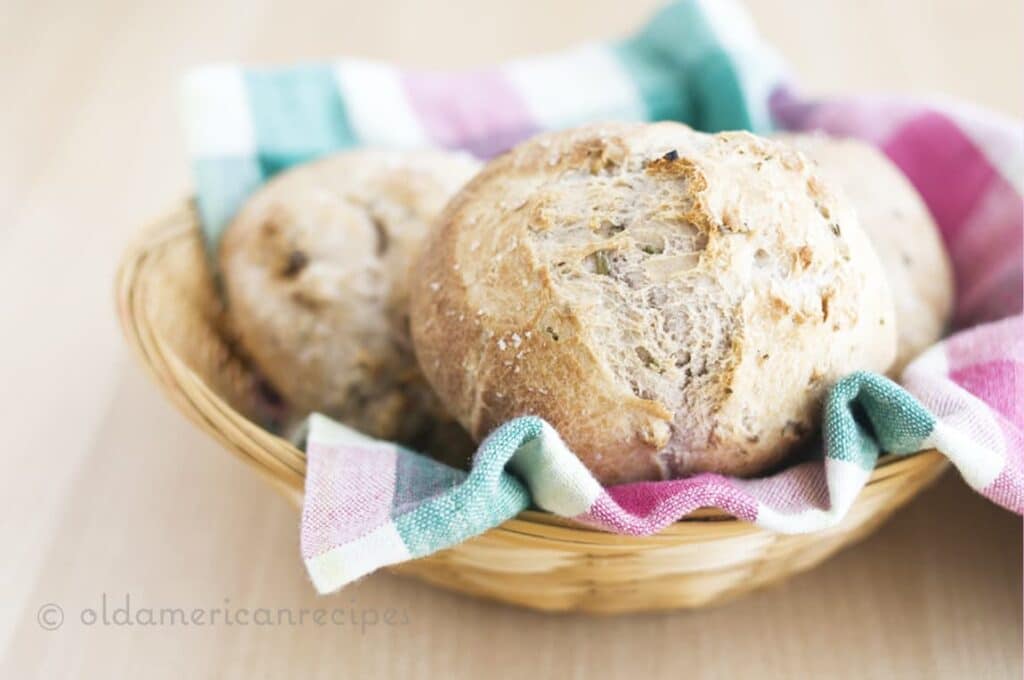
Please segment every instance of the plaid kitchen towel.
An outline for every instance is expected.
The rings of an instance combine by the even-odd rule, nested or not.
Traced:
[[[185,118],[205,235],[210,248],[245,197],[279,170],[342,148],[363,145],[403,148],[434,146],[466,149],[487,158],[538,132],[596,120],[680,120],[700,129],[812,130],[864,139],[882,149],[915,185],[935,217],[953,262],[957,285],[956,334],[925,352],[905,370],[900,385],[878,375],[857,372],[834,385],[824,405],[821,456],[763,479],[743,480],[708,473],[680,480],[601,487],[546,422],[529,416],[506,423],[482,443],[467,474],[391,443],[371,440],[321,416],[311,417],[305,437],[308,465],[301,541],[303,557],[317,590],[326,593],[382,566],[432,553],[485,531],[532,505],[609,531],[635,535],[654,533],[698,507],[715,507],[778,532],[809,532],[832,526],[844,517],[872,472],[880,449],[899,455],[934,447],[950,458],[967,483],[994,502],[1017,513],[1024,513],[1024,407],[1019,395],[1024,358],[1021,177],[1024,172],[1024,131],[1019,123],[957,103],[883,98],[808,100],[796,95],[772,50],[760,41],[746,13],[730,1],[710,0],[669,3],[636,37],[457,74],[413,71],[352,59],[280,69],[204,68],[188,77],[184,89]]]

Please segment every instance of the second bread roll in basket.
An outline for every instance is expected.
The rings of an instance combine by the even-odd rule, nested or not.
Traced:
[[[410,152],[358,150],[342,152],[279,174],[254,194],[230,225],[220,247],[219,264],[231,327],[240,343],[283,397],[295,419],[317,410],[369,435],[433,451],[452,462],[463,463],[470,445],[445,413],[418,371],[408,332],[408,289],[411,261],[429,225],[450,197],[480,166],[468,155],[435,151]]]
[[[874,246],[893,293],[898,335],[896,359],[888,372],[897,377],[907,363],[941,338],[952,314],[954,291],[952,268],[933,217],[914,187],[894,164],[876,148],[858,140],[835,138],[820,134],[789,133],[777,135],[777,139],[800,151],[817,164],[823,174],[839,186],[856,210],[862,227]]]
[[[779,463],[815,433],[823,394],[839,378],[857,369],[885,371],[895,357],[896,333],[892,298],[877,257],[851,210],[803,156],[788,147],[747,133],[703,134],[675,123],[611,124],[541,135],[493,161],[452,199],[429,235],[415,267],[411,296],[412,335],[422,370],[451,413],[478,439],[510,418],[530,413],[544,417],[603,484],[677,477],[704,471],[753,476]]]

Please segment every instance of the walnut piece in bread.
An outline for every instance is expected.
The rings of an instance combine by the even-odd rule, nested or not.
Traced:
[[[778,139],[807,155],[849,200],[857,213],[859,222],[877,251],[894,298],[898,336],[897,357],[889,373],[897,377],[908,362],[943,336],[953,312],[954,290],[952,268],[935,222],[917,191],[896,166],[874,147],[854,139],[843,139],[807,133],[777,135]]]
[[[815,433],[823,393],[838,378],[857,369],[884,371],[893,359],[896,341],[892,300],[878,260],[851,209],[803,156],[783,145],[746,133],[702,134],[676,123],[599,125],[540,135],[491,162],[451,200],[431,231],[417,261],[411,296],[412,336],[421,368],[451,413],[478,439],[511,417],[532,413],[547,418],[600,481],[606,484],[674,477],[705,471],[754,476],[779,462]]]
[[[225,233],[219,251],[219,263],[228,306],[229,321],[240,342],[297,414],[320,411],[369,435],[429,447],[438,434],[447,438],[454,426],[418,370],[408,333],[408,280],[412,258],[433,219],[451,195],[478,170],[479,163],[467,155],[437,151],[399,152],[363,150],[341,153],[282,173],[259,190],[244,206]],[[455,435],[453,445],[466,449]]]

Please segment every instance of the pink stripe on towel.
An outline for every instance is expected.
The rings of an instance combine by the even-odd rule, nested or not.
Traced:
[[[488,158],[498,154],[541,130],[532,119],[520,95],[500,71],[491,69],[452,74],[425,72],[410,72],[403,75],[403,83],[411,105],[428,133],[437,144],[450,148],[466,148],[479,157]]]
[[[990,183],[990,190],[979,200],[961,228],[954,248],[949,251],[957,276],[957,325],[961,327],[1020,313],[1022,301],[1022,286],[1013,282],[1022,280],[1021,270],[1024,259],[1024,206],[1018,193],[1001,174]]]
[[[686,514],[703,507],[720,508],[733,515],[751,522],[756,521],[758,510],[757,502],[743,492],[730,480],[720,475],[702,474],[690,478],[659,482],[643,482],[609,487],[598,498],[587,513],[578,519],[604,527],[618,533],[633,535],[647,535],[658,531]]]
[[[1011,360],[1024,365],[1024,316],[1018,315],[1003,320],[958,333],[947,339],[945,347],[949,372],[954,372],[979,363],[1002,360]]]
[[[996,479],[985,488],[981,490],[982,494],[991,500],[1019,514],[1024,513],[1024,436],[1019,427],[1001,418],[1000,424],[1005,440],[1006,458],[1003,469]]]
[[[895,98],[850,98],[816,101],[800,99],[783,86],[773,92],[770,99],[770,109],[776,123],[786,130],[799,131],[819,130],[837,137],[854,137],[876,146],[880,145],[887,139],[908,119],[920,110],[919,106],[906,100]]]
[[[301,548],[304,559],[316,556],[361,537],[367,529],[381,526],[389,522],[396,481],[396,466],[397,456],[394,446],[389,444],[377,445],[344,444],[328,445],[310,442],[307,452],[308,465],[301,531]]]
[[[1024,427],[1024,401],[1021,397],[1018,389],[1022,372],[1022,365],[1008,360],[1002,360],[976,364],[951,372],[950,378],[966,390],[982,400],[993,409],[1017,425]]]
[[[943,115],[933,111],[927,111],[901,126],[884,145],[883,150],[901,169],[918,190],[938,223],[947,245],[953,248],[968,217],[988,191],[992,182],[1000,179],[987,158],[953,122]]]

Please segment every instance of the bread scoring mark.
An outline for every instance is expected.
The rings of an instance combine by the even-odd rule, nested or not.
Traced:
[[[734,334],[736,309],[715,281],[702,273],[702,257],[719,228],[703,202],[708,180],[698,166],[675,149],[649,160],[633,154],[617,164],[594,163],[600,156],[592,142],[572,147],[577,154],[586,149],[584,172],[557,173],[533,191],[525,224],[531,253],[550,278],[552,294],[568,302],[572,316],[591,338],[596,334],[606,337],[594,355],[638,401],[637,408],[651,409],[658,419],[644,425],[640,439],[660,450],[675,436],[674,415],[698,402],[685,395],[694,389],[718,404],[729,397],[739,344]],[[682,302],[698,288],[710,299],[713,330],[709,330]],[[565,340],[555,325],[538,324],[552,343]],[[737,217],[733,231],[749,231],[747,223]]]

